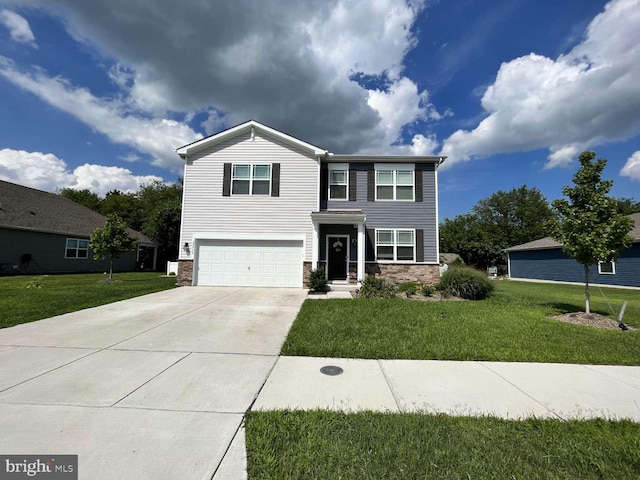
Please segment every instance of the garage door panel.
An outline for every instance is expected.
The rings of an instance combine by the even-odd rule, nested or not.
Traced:
[[[203,285],[297,287],[302,287],[303,242],[288,240],[284,241],[236,240],[200,240],[198,244],[196,284]]]

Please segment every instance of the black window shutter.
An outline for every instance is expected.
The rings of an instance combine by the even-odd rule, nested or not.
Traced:
[[[367,170],[367,201],[371,202],[375,202],[375,171],[372,164],[370,169]]]
[[[365,257],[366,261],[375,261],[375,229],[366,229],[366,234],[367,240],[365,252]]]
[[[328,198],[328,174],[329,176],[328,169],[328,165],[325,163],[321,164],[320,177],[320,197],[322,202],[327,202]]]
[[[273,163],[272,166],[272,178],[271,197],[279,197],[280,191],[280,167],[281,167],[280,163]]]
[[[422,169],[416,168],[415,173],[415,202],[423,202],[423,173]]]
[[[230,196],[231,190],[231,177],[232,163],[224,163],[223,187],[222,196]]]
[[[349,174],[348,180],[349,186],[348,201],[356,201],[357,193],[357,171],[353,169],[349,169],[348,176]]]
[[[424,229],[416,229],[416,262],[424,262]]]

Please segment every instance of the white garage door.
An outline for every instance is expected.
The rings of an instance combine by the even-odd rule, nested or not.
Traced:
[[[199,240],[197,262],[196,285],[232,286],[298,287],[302,287],[303,249],[303,241],[297,241],[226,240]]]

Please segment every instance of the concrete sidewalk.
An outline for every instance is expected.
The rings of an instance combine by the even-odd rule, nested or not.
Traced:
[[[640,366],[611,366],[535,363],[403,360],[371,360],[303,357],[280,357],[253,406],[254,410],[323,408],[348,412],[362,411],[444,413],[455,415],[490,415],[511,419],[538,417],[569,419],[605,418],[612,419],[630,419],[640,423]],[[344,370],[342,374],[332,376],[321,373],[320,369],[325,366],[337,366]]]

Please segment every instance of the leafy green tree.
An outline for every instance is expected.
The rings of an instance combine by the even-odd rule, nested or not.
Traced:
[[[555,240],[563,244],[563,251],[583,265],[585,277],[585,311],[590,314],[589,275],[589,266],[597,264],[602,261],[615,261],[621,251],[629,247],[634,241],[628,234],[632,228],[631,220],[619,212],[617,200],[607,195],[613,184],[613,180],[602,180],[601,176],[608,160],[601,158],[594,162],[596,152],[586,151],[579,156],[581,166],[573,178],[574,187],[564,186],[561,193],[569,199],[560,199],[552,201],[552,206],[557,218],[549,223],[551,235]]]
[[[65,188],[58,190],[58,194],[77,203],[89,208],[94,211],[100,212],[101,203],[101,199],[96,193],[92,192],[88,189],[84,189],[78,190],[70,188]]]
[[[635,213],[640,213],[640,201],[636,201],[631,198],[626,198],[618,198],[614,200],[616,200],[617,208],[618,213],[625,215],[629,215]]]
[[[494,265],[504,265],[506,261],[505,248],[541,238],[546,235],[545,223],[552,218],[553,214],[546,199],[538,189],[524,186],[507,191],[499,191],[480,201],[472,208],[472,213],[459,215],[452,219],[446,219],[440,226],[441,251],[458,253],[466,263],[482,268]]]
[[[158,181],[153,182],[142,186],[138,194],[139,203],[144,221],[142,232],[159,243],[159,262],[176,259],[178,255],[178,239],[181,220],[182,180],[180,177],[175,184],[168,184]]]
[[[104,227],[99,227],[94,230],[90,238],[90,246],[94,253],[94,259],[99,260],[104,259],[107,255],[109,258],[109,280],[112,280],[113,260],[119,258],[124,254],[132,250],[136,244],[135,239],[130,236],[127,230],[127,226],[121,218],[115,214],[108,214]]]
[[[131,193],[125,193],[116,189],[107,193],[101,204],[100,213],[106,216],[113,214],[118,215],[126,224],[130,228],[137,231],[141,231],[144,224],[144,214],[140,207],[140,202],[137,194]]]

